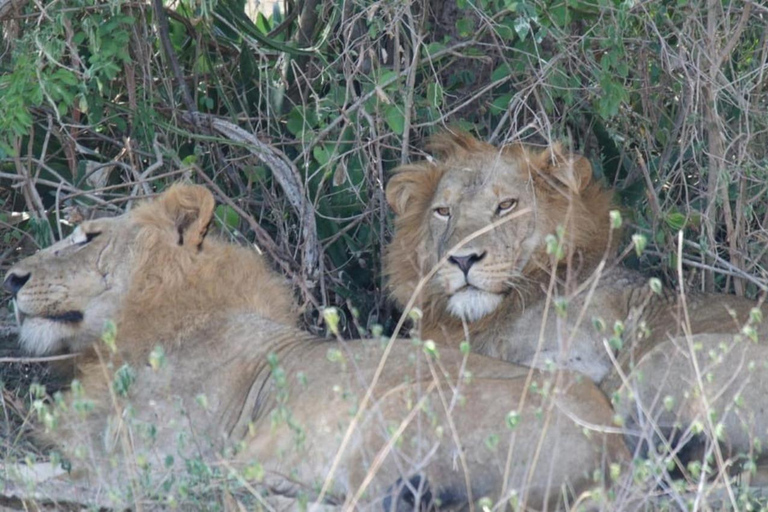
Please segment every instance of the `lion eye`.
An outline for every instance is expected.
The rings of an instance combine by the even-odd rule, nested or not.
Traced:
[[[448,218],[450,215],[450,208],[448,207],[438,207],[433,210],[435,215],[440,218]]]
[[[515,208],[517,204],[517,199],[508,199],[499,203],[497,207],[497,214],[503,214],[508,212]]]

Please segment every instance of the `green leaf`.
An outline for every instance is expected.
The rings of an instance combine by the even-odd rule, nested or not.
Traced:
[[[149,363],[151,367],[155,372],[162,368],[166,365],[167,361],[164,349],[161,345],[157,345],[151,352],[149,356]]]
[[[571,20],[570,12],[568,8],[567,3],[564,1],[560,3],[552,6],[547,10],[552,20],[558,27],[562,28],[566,26]]]
[[[531,30],[530,19],[525,16],[520,16],[515,20],[514,25],[514,29],[520,39],[524,41]]]
[[[460,37],[467,38],[471,36],[475,31],[475,27],[474,20],[470,18],[462,18],[456,22],[456,28],[458,33]]]
[[[424,352],[428,355],[435,358],[439,357],[438,349],[436,343],[432,340],[426,340],[423,346]]]
[[[631,238],[633,244],[636,252],[637,256],[640,257],[647,245],[647,238],[642,234],[633,234]]]
[[[491,80],[495,82],[504,78],[513,73],[508,63],[503,63],[494,70],[491,76]]]
[[[609,212],[610,224],[611,229],[617,229],[621,228],[622,222],[622,218],[620,210],[612,210]]]
[[[271,31],[271,27],[268,19],[260,12],[259,12],[255,23],[256,27],[263,33],[266,35]]]
[[[134,369],[126,363],[115,372],[113,383],[113,388],[117,395],[124,397],[128,395],[129,389],[136,379],[136,373]]]
[[[443,99],[444,92],[441,85],[437,82],[433,82],[428,85],[427,90],[427,100],[430,105],[436,108],[442,106],[444,97]]]
[[[382,73],[378,79],[377,83],[379,87],[384,88],[388,87],[397,82],[398,74],[394,71],[389,70]]]
[[[605,72],[600,82],[602,89],[602,93],[598,102],[598,112],[603,119],[609,119],[618,114],[620,106],[628,99],[628,93],[623,84],[612,79],[609,72]]]
[[[428,57],[433,55],[439,52],[444,50],[446,47],[443,43],[434,42],[430,43],[424,47],[425,56]]]
[[[247,167],[243,169],[244,174],[251,180],[255,182],[262,182],[266,179],[269,174],[266,167],[262,165],[258,165],[253,167]]]
[[[500,96],[495,99],[491,104],[489,109],[492,114],[497,114],[502,113],[506,111],[512,98],[512,93],[508,93]]]
[[[313,150],[313,156],[320,166],[324,166],[328,164],[331,156],[329,151],[323,146],[315,146]]]
[[[512,409],[507,415],[505,419],[507,425],[509,429],[514,430],[519,424],[521,420],[521,417],[518,411]]]
[[[75,87],[78,83],[77,77],[72,72],[67,69],[60,68],[50,77],[54,80],[61,82],[66,85]]]
[[[216,6],[216,10],[221,16],[229,21],[234,26],[236,30],[255,39],[266,47],[293,55],[315,55],[315,50],[311,48],[307,49],[295,48],[274,38],[270,38],[257,28],[254,24],[245,14],[241,3],[236,12],[227,2],[219,1]],[[181,43],[178,47],[182,47]],[[227,30],[232,30],[227,27]]]
[[[297,106],[292,109],[288,115],[288,119],[286,123],[286,128],[295,136],[300,136],[307,130],[315,128],[318,122],[317,117],[313,109],[305,108],[301,106]]]
[[[116,353],[116,343],[117,329],[116,325],[113,321],[109,320],[105,322],[104,328],[102,334],[102,340],[107,346],[112,353]]]
[[[402,135],[404,131],[405,119],[403,112],[397,105],[390,105],[386,107],[384,112],[385,120],[389,128],[397,135]]]
[[[339,336],[339,325],[340,317],[338,309],[334,307],[327,307],[322,310],[323,319],[326,325],[331,332],[335,335]]]
[[[512,20],[507,18],[499,22],[496,28],[496,32],[498,36],[507,41],[512,41],[517,38],[517,37]]]
[[[289,115],[286,125],[287,130],[293,135],[297,137],[301,135],[304,130],[304,125],[303,118],[296,116]]]
[[[229,229],[234,230],[238,228],[240,219],[239,214],[231,207],[223,204],[216,207],[215,213],[216,217],[221,223],[225,227]]]
[[[686,225],[687,219],[685,215],[679,212],[672,212],[666,215],[665,221],[670,228],[676,231],[683,229]]]

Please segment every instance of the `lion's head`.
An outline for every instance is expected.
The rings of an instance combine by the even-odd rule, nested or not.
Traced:
[[[563,226],[562,243],[571,263],[583,267],[591,266],[604,255],[609,241],[609,218],[612,196],[593,181],[591,164],[582,156],[565,152],[558,143],[543,150],[515,143],[498,148],[465,134],[445,133],[432,139],[430,147],[437,159],[403,166],[396,170],[386,189],[386,199],[396,214],[394,238],[386,252],[385,267],[392,295],[402,306],[408,302],[418,282],[445,256],[448,260],[435,273],[422,292],[422,305],[433,320],[449,321],[453,318],[474,322],[488,317],[501,309],[507,298],[535,290],[552,267],[551,258],[547,253],[547,235],[554,234]]]
[[[100,338],[108,320],[115,321],[124,337],[140,344],[145,340],[148,346],[175,338],[201,324],[203,319],[229,309],[251,310],[283,323],[291,323],[294,309],[290,289],[265,265],[264,260],[246,249],[222,243],[206,235],[214,213],[214,199],[206,187],[176,184],[154,201],[146,203],[121,216],[84,222],[70,236],[29,258],[22,260],[8,272],[3,286],[15,295],[22,346],[32,354],[47,354],[65,351],[81,351]],[[266,287],[270,290],[268,299],[258,292]],[[142,347],[126,347],[136,351]]]

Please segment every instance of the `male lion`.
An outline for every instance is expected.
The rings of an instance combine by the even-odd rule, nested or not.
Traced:
[[[199,460],[227,469],[223,474],[240,474],[238,481],[254,480],[280,494],[354,506],[359,501],[389,510],[410,510],[420,502],[452,508],[486,497],[501,501],[515,498],[531,509],[547,508],[562,499],[564,489],[578,493],[594,485],[594,473],[627,456],[620,436],[586,431],[586,426],[609,425],[613,411],[598,389],[586,379],[574,379],[568,374],[532,373],[533,390],[526,385],[529,369],[449,349],[434,350],[405,341],[370,340],[345,343],[318,339],[293,327],[294,308],[289,289],[256,253],[206,237],[214,209],[213,196],[203,186],[174,186],[157,199],[119,217],[85,222],[64,240],[13,266],[3,285],[14,294],[21,322],[21,344],[32,353],[80,352],[76,384],[41,415],[50,441],[70,458],[74,469],[85,468],[91,486],[131,484],[132,501],[138,503],[146,493],[178,494],[186,466],[200,473]]]
[[[417,293],[415,304],[422,309],[421,337],[454,346],[467,338],[476,353],[539,368],[555,366],[584,373],[616,399],[617,409],[633,427],[641,426],[654,434],[677,435],[690,440],[692,424],[707,424],[708,412],[726,427],[718,438],[734,453],[753,454],[755,442],[768,443],[768,419],[764,407],[768,378],[762,363],[757,371],[746,371],[750,361],[765,361],[768,349],[747,341],[734,343],[731,334],[740,332],[751,315],[756,319],[755,302],[733,296],[692,294],[683,300],[668,290],[654,293],[645,278],[636,273],[600,263],[612,255],[612,238],[609,219],[613,195],[592,179],[592,169],[586,157],[565,152],[558,144],[542,150],[516,143],[498,148],[461,133],[445,133],[433,139],[431,147],[437,159],[399,167],[387,185],[386,197],[396,216],[394,236],[384,258],[392,297],[404,308]],[[689,347],[700,347],[697,358],[691,358]],[[638,439],[635,431],[629,438],[633,445]],[[742,408],[733,407],[737,398]]]

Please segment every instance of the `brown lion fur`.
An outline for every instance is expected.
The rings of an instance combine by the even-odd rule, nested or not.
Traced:
[[[430,206],[438,185],[447,174],[477,168],[485,162],[499,158],[507,165],[516,167],[528,177],[538,200],[538,212],[544,219],[540,226],[542,242],[522,272],[526,279],[524,296],[511,293],[503,307],[515,309],[522,307],[521,301],[530,302],[543,295],[541,290],[547,286],[552,265],[543,240],[543,235],[554,234],[559,226],[565,227],[567,257],[558,263],[558,270],[563,270],[570,264],[576,264],[580,273],[587,275],[608,252],[612,240],[609,224],[609,211],[615,207],[612,193],[593,180],[591,166],[585,157],[565,152],[559,144],[541,150],[515,142],[498,148],[459,131],[448,131],[432,137],[427,147],[435,155],[435,160],[407,164],[396,169],[386,188],[386,198],[395,213],[393,241],[386,247],[384,267],[390,294],[402,307],[410,300],[417,284],[430,269],[424,267],[424,241],[427,237]],[[439,293],[431,294],[425,289],[418,304],[425,312],[422,328],[426,337],[445,338],[439,332],[451,332],[463,339],[459,322],[446,312]],[[486,318],[469,327],[479,329],[494,319]]]
[[[88,482],[89,497],[76,496],[76,502],[94,504],[109,489],[109,508],[124,508],[147,498],[143,492],[184,493],[186,461],[216,464],[242,483],[256,463],[264,471],[251,484],[288,496],[315,499],[335,460],[339,464],[324,498],[352,510],[357,499],[386,510],[412,509],[416,502],[405,484],[425,482],[431,495],[447,509],[464,507],[485,495],[499,499],[504,490],[517,492],[523,508],[552,509],[568,488],[578,494],[596,485],[594,473],[606,475],[609,464],[625,461],[628,454],[619,436],[604,433],[613,412],[599,388],[566,372],[551,374],[445,348],[433,356],[424,347],[401,340],[342,342],[318,339],[294,327],[295,309],[288,286],[256,252],[206,237],[213,211],[213,196],[201,186],[179,185],[120,217],[83,222],[69,237],[12,266],[4,284],[13,293],[20,312],[22,346],[35,353],[81,352],[77,376],[80,382],[49,407],[44,435],[71,460],[75,472]],[[114,320],[114,353],[102,342],[105,324]],[[534,379],[552,393],[529,393],[528,378]],[[511,437],[508,417],[512,409],[520,416]],[[484,448],[489,438],[499,439],[498,452]],[[501,455],[515,453],[506,472]],[[598,427],[587,437],[584,424]],[[129,503],[119,501],[129,486]],[[370,392],[370,400],[365,408],[361,399]],[[392,426],[402,426],[394,439]]]
[[[75,376],[90,392],[98,409],[106,411],[110,409],[109,379],[105,378],[104,365],[108,359],[115,368],[124,364],[145,365],[151,351],[161,346],[166,357],[185,352],[189,343],[233,313],[250,314],[287,326],[296,325],[297,309],[290,286],[284,278],[270,269],[267,261],[253,250],[227,243],[214,236],[207,236],[214,209],[213,197],[206,188],[175,184],[155,200],[142,203],[127,215],[112,219],[101,219],[83,224],[79,229],[98,235],[91,244],[110,241],[92,259],[77,252],[70,257],[85,269],[91,264],[105,275],[117,274],[117,267],[130,266],[129,286],[115,300],[121,304],[114,314],[116,352],[112,355],[102,344],[92,344],[90,332],[83,341],[73,335],[64,348],[69,352],[80,352],[73,362],[65,361],[56,366],[57,373]],[[74,272],[50,272],[50,253],[56,254],[63,264],[70,256],[65,253],[70,244],[65,240],[25,260],[15,267],[17,272],[49,274],[48,278],[55,286],[72,288],[68,295],[99,295],[89,288],[89,279],[77,279]],[[33,290],[30,295],[43,298],[52,286],[41,282],[40,291]],[[38,437],[45,444],[57,444],[51,436],[40,433]],[[112,257],[107,264],[101,260]],[[29,345],[29,351],[39,351]]]
[[[199,224],[200,219],[210,219],[213,211],[213,198],[205,188],[195,188],[192,194],[187,188],[178,185],[171,188],[156,201],[142,204],[131,214],[142,227],[136,245],[141,251],[137,256],[137,271],[126,298],[126,304],[118,324],[120,335],[145,346],[131,353],[140,358],[160,340],[172,348],[176,340],[183,340],[188,333],[207,323],[209,318],[235,310],[253,313],[286,325],[296,325],[297,311],[290,287],[284,278],[270,269],[265,259],[255,254],[253,250],[223,242],[213,237],[204,238],[209,224]],[[166,234],[170,228],[180,232],[178,241],[170,240]],[[179,251],[173,243],[185,246],[189,251]],[[198,249],[203,243],[207,246],[205,252]]]
[[[595,382],[614,400],[616,410],[633,432],[627,438],[632,446],[671,446],[682,454],[711,453],[716,448],[726,456],[743,456],[768,462],[759,449],[767,443],[768,414],[764,406],[768,375],[762,364],[768,351],[763,344],[749,342],[746,338],[767,334],[768,328],[757,321],[764,306],[746,298],[652,288],[644,275],[600,260],[614,258],[608,212],[613,208],[612,194],[594,181],[586,158],[567,153],[557,144],[541,151],[518,143],[497,148],[462,134],[440,134],[431,146],[438,160],[407,165],[396,170],[387,189],[387,198],[396,214],[394,237],[387,250],[385,264],[391,294],[400,305],[407,305],[419,282],[442,256],[450,256],[444,240],[464,221],[479,230],[491,222],[486,214],[491,190],[524,176],[500,197],[536,198],[526,203],[538,220],[528,231],[511,229],[516,224],[524,225],[526,217],[514,218],[473,242],[468,253],[476,260],[468,269],[448,259],[424,285],[416,305],[422,307],[421,337],[453,345],[467,339],[474,352],[515,363],[538,368],[560,368],[578,372]],[[497,307],[490,300],[482,318],[466,321],[466,329],[449,305],[468,288],[496,291],[491,285],[513,283]],[[520,274],[495,271],[507,257],[504,249],[520,239],[530,240],[535,249]],[[560,225],[564,228],[565,255],[553,273],[545,235],[554,234]],[[486,296],[472,291],[460,310],[465,315]],[[467,172],[486,176],[475,189],[454,189],[473,183]],[[691,434],[694,424],[707,425],[703,435]]]

